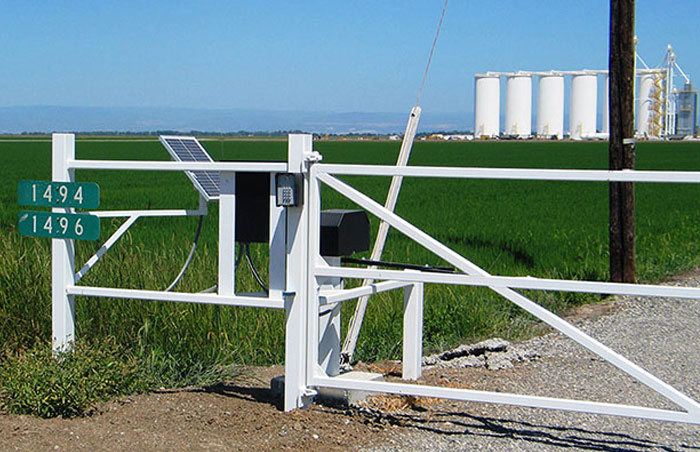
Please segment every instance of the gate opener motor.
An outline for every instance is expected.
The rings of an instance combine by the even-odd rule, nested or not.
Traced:
[[[370,228],[367,213],[363,210],[352,210],[333,209],[321,211],[321,217],[320,240],[321,256],[331,256],[335,257],[348,256],[355,253],[369,250],[370,244]]]

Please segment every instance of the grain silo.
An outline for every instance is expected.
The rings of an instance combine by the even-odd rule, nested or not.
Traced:
[[[654,89],[654,73],[640,71],[637,108],[636,123],[637,135],[643,137],[649,135],[650,127],[652,120],[654,102],[652,96]]]
[[[603,113],[602,118],[602,125],[601,129],[603,134],[609,134],[609,75],[606,73],[604,77]]]
[[[500,78],[497,73],[475,74],[475,118],[474,133],[476,138],[498,136],[500,122],[499,118],[500,112]]]
[[[525,72],[507,73],[505,134],[525,138],[531,136],[532,130],[532,80],[531,73]]]
[[[540,77],[539,82],[537,112],[537,124],[536,133],[538,137],[548,138],[555,136],[559,139],[563,138],[564,93],[564,74],[556,72],[547,72],[538,74]]]
[[[572,72],[570,107],[570,125],[569,132],[572,139],[590,138],[595,137],[596,133],[597,97],[597,76],[595,72],[591,71]]]

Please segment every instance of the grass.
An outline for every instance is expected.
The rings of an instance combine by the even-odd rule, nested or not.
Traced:
[[[92,343],[78,342],[72,351],[62,354],[60,359],[55,359],[50,347],[46,345],[35,347],[5,356],[4,364],[0,369],[0,408],[14,414],[33,414],[41,417],[74,416],[83,414],[99,401],[119,395],[143,391],[148,388],[142,375],[144,369],[131,357],[123,356],[110,341]]]
[[[405,179],[396,212],[493,274],[596,280],[607,280],[607,184],[601,183],[474,180]],[[271,310],[84,298],[76,302],[77,336],[89,341],[109,336],[122,348],[133,350],[142,363],[163,374],[166,385],[190,384],[206,374],[231,365],[282,363],[284,354],[283,313]],[[0,231],[0,342],[3,348],[14,352],[44,343],[50,336],[50,257],[48,241],[17,236],[16,185],[22,179],[50,180],[50,142],[0,143]],[[689,184],[637,184],[638,280],[653,281],[696,267],[700,250],[696,224],[700,224],[700,187]],[[197,218],[156,218],[140,220],[84,279],[84,284],[162,290],[177,274],[189,250]],[[426,291],[424,338],[427,351],[494,335],[516,338],[529,333],[533,319],[486,289],[428,285]],[[440,143],[418,142],[410,165],[560,168],[607,168],[606,143]],[[76,180],[97,182],[101,189],[101,209],[196,208],[197,196],[186,176],[178,173],[79,171]],[[398,292],[372,298],[355,357],[366,361],[400,357],[402,305]],[[177,290],[198,292],[216,283],[218,209],[211,203],[194,263]],[[319,142],[314,145],[327,162],[394,164],[400,145],[386,142]],[[642,144],[637,149],[638,169],[700,170],[698,143]],[[77,142],[78,158],[168,160],[168,155],[158,142]],[[284,160],[286,142],[208,141],[204,144],[215,159]],[[393,230],[383,258],[398,262],[443,265],[439,259]],[[585,301],[596,300],[596,296],[579,294],[527,292],[534,300],[559,313]],[[343,179],[381,203],[385,199],[390,178],[348,177]],[[323,189],[323,208],[354,207],[351,203],[329,189]],[[77,246],[78,266],[96,250],[100,243],[85,242]],[[254,246],[252,251],[259,268],[266,268],[266,246]],[[255,281],[247,271],[236,281],[241,290],[255,290]],[[101,226],[103,239],[118,227],[121,221],[104,219]],[[343,307],[343,320],[346,324],[355,306],[348,304]],[[372,219],[373,234],[377,227],[377,219]]]
[[[47,418],[59,416],[68,417],[83,415],[91,410],[96,403],[114,397],[152,390],[162,387],[200,385],[212,384],[237,377],[241,372],[239,366],[210,364],[199,361],[188,362],[186,356],[162,356],[124,349],[112,338],[76,342],[70,351],[63,353],[58,358],[52,351],[49,343],[39,343],[30,348],[12,352],[6,351],[0,367],[0,410],[15,414],[29,414]]]

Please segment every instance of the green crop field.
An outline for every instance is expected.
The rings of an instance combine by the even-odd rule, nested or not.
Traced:
[[[607,183],[430,179],[405,179],[396,212],[493,274],[597,280],[607,279]],[[233,363],[257,364],[280,363],[284,359],[283,313],[269,310],[118,300],[77,298],[77,336],[87,338],[114,337],[117,343],[158,361],[174,357],[182,368]],[[0,348],[18,350],[50,339],[50,241],[21,237],[17,234],[17,183],[23,179],[50,180],[50,142],[0,142],[0,305]],[[637,184],[638,280],[652,282],[697,266],[700,249],[700,186],[685,184]],[[197,223],[197,218],[142,218],[84,279],[84,284],[163,290],[179,271],[189,251]],[[431,285],[426,287],[425,348],[429,350],[497,334],[514,338],[531,333],[534,320],[487,289]],[[607,167],[607,143],[544,143],[530,142],[446,143],[420,142],[415,145],[410,165],[603,169]],[[198,196],[186,176],[178,173],[79,171],[76,180],[100,184],[102,209],[196,208]],[[396,293],[373,297],[355,356],[363,360],[395,358],[401,354],[402,294]],[[177,290],[199,291],[216,284],[218,207],[211,203],[196,258]],[[641,143],[637,149],[638,169],[700,170],[700,143]],[[399,144],[384,142],[317,142],[314,148],[323,154],[325,162],[392,164],[396,160]],[[76,144],[78,158],[169,160],[168,154],[157,141],[100,142],[84,140]],[[286,154],[286,142],[204,141],[214,159],[283,160]],[[384,260],[422,264],[445,264],[394,230],[390,233]],[[564,312],[573,305],[600,299],[592,295],[530,291],[528,295],[555,312]],[[390,178],[348,177],[344,179],[381,203],[385,198]],[[323,208],[353,206],[329,188],[323,188]],[[79,243],[77,267],[95,251],[100,243]],[[251,274],[243,268],[238,283],[243,290],[257,289]],[[119,226],[121,219],[102,219],[102,240]],[[265,246],[257,246],[252,249],[259,268],[266,268]],[[345,304],[342,317],[346,323],[355,305]],[[378,223],[372,219],[373,234]]]

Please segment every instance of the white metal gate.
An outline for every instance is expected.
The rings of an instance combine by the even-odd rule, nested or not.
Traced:
[[[554,314],[512,289],[529,289],[614,294],[622,294],[700,299],[700,288],[544,279],[528,277],[511,277],[493,276],[418,228],[334,176],[344,175],[500,179],[618,182],[659,182],[700,183],[700,173],[690,172],[507,169],[423,167],[403,167],[315,164],[310,170],[309,210],[309,293],[313,295],[308,306],[309,343],[307,369],[309,386],[392,393],[575,411],[700,424],[700,404]],[[413,284],[405,297],[403,375],[406,380],[420,377],[422,325],[423,283],[455,284],[487,287],[554,328],[685,410],[677,411],[588,401],[437,387],[402,383],[358,381],[325,374],[316,364],[316,344],[319,332],[315,328],[319,307],[357,297],[368,291],[362,288],[326,293],[319,291],[315,279],[324,277],[365,278],[384,282],[375,284],[373,291],[389,290],[404,284]],[[320,186],[322,182],[460,270],[464,275],[373,269],[342,268],[325,265],[318,253],[320,205]]]
[[[416,167],[320,164],[321,156],[313,151],[311,135],[289,135],[288,162],[270,163],[202,163],[75,160],[74,135],[56,133],[53,137],[53,181],[73,182],[75,169],[182,171],[186,170],[221,171],[222,185],[220,201],[218,293],[212,294],[172,292],[81,286],[78,281],[140,216],[206,215],[206,203],[201,202],[198,210],[92,212],[102,217],[126,217],[125,222],[79,272],[75,273],[73,240],[52,239],[52,307],[54,349],[64,349],[74,338],[74,296],[88,296],[184,302],[286,309],[284,410],[301,407],[310,402],[321,387],[392,393],[585,412],[700,424],[700,404],[513,289],[528,289],[700,299],[700,288],[678,287],[516,277],[493,276],[429,235],[334,176],[347,175],[566,181],[700,183],[700,172],[569,170]],[[339,303],[365,295],[398,289],[404,289],[404,333],[403,378],[418,379],[421,373],[424,283],[446,284],[488,287],[660,394],[685,411],[679,411],[578,400],[448,388],[402,383],[352,380],[337,372],[337,363],[329,363],[329,357],[340,349]],[[443,274],[412,271],[348,268],[320,257],[321,184],[325,184],[451,264],[465,274]],[[270,294],[238,294],[235,290],[235,227],[235,173],[242,171],[270,172],[271,176],[270,209]],[[274,175],[283,171],[303,176],[302,201],[298,207],[280,208],[274,203]],[[355,278],[379,281],[369,286],[341,290],[326,283],[333,278]]]

